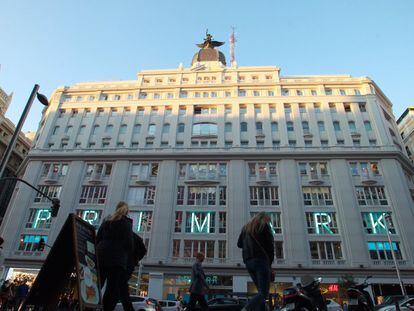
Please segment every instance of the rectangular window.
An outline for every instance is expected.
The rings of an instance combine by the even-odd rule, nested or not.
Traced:
[[[359,106],[360,112],[366,112],[366,104],[364,103],[360,103],[358,104]]]
[[[55,186],[43,185],[39,185],[38,188],[40,191],[44,193],[48,196],[52,198],[59,198],[62,186]],[[46,198],[39,193],[36,192],[36,195],[34,201],[35,203],[39,203],[50,202],[49,199]]]
[[[326,235],[333,235],[338,234],[338,225],[336,217],[336,213],[330,212],[308,212],[305,213],[307,225],[307,230],[309,234]]]
[[[224,240],[219,240],[218,243],[218,248],[219,246],[218,253],[218,258],[223,259],[227,258],[226,257],[226,241]]]
[[[175,257],[180,257],[180,250],[181,240],[174,239],[173,242],[173,247],[172,256]]]
[[[42,238],[45,243],[47,243],[47,240],[48,236],[44,235],[21,235],[20,241],[18,249],[20,251],[34,252],[38,251],[42,251],[44,250],[39,250],[39,243]]]
[[[87,165],[86,172],[86,176],[92,176],[93,178],[108,177],[111,175],[112,167],[112,163],[88,163]]]
[[[175,213],[175,217],[174,232],[178,233],[182,232],[183,213],[182,211],[176,211]]]
[[[389,212],[362,212],[362,222],[366,233],[372,235],[383,235],[387,234],[387,228],[390,234],[396,234],[396,232],[392,218]]]
[[[250,205],[255,206],[275,206],[279,205],[278,187],[269,187],[268,186],[262,187],[250,186]]]
[[[28,219],[26,223],[25,228],[38,229],[49,229],[51,224],[51,214],[50,209],[30,209]]]
[[[351,111],[351,105],[346,103],[344,103],[344,108],[345,112],[350,113]]]
[[[275,257],[277,259],[284,259],[284,258],[283,241],[274,241]]]
[[[156,190],[155,186],[143,186],[137,187],[133,186],[135,187],[130,187],[128,188],[127,201],[129,205],[154,205],[155,195]]]
[[[197,253],[201,252],[205,254],[205,258],[214,258],[214,249],[215,241],[213,240],[184,240],[184,257],[187,258],[195,258],[197,254]]]
[[[219,230],[219,233],[226,233],[226,222],[227,224],[226,217],[226,212],[219,212],[219,222],[218,226]]]
[[[337,112],[336,105],[335,103],[329,103],[330,112],[332,113],[336,113]]]
[[[367,243],[370,256],[371,259],[376,260],[392,260],[393,258],[391,249],[390,244],[388,241],[378,241],[374,242],[373,240],[373,242],[369,242]],[[392,242],[392,246],[397,260],[402,260],[403,258],[399,242]]]
[[[313,259],[332,260],[339,260],[343,259],[341,244],[341,242],[309,242],[310,251],[312,260]]]
[[[216,205],[216,187],[188,187],[187,201],[187,205]]]
[[[355,187],[358,203],[359,205],[366,206],[379,206],[388,205],[384,187],[372,186],[370,187]]]
[[[79,200],[79,204],[105,204],[107,195],[107,186],[82,186],[80,199]]]
[[[333,201],[330,187],[303,187],[302,189],[304,201],[304,205],[307,206],[333,206]]]

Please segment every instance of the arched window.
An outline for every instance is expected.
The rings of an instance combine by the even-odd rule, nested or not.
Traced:
[[[125,134],[127,130],[127,124],[122,124],[120,128],[120,132],[118,133],[122,134]]]
[[[333,121],[334,130],[336,131],[340,131],[341,130],[340,127],[340,122],[338,121]]]
[[[183,123],[179,123],[178,126],[178,133],[184,133],[185,128],[185,124]]]
[[[276,122],[272,122],[271,125],[271,131],[273,132],[277,132],[278,130],[278,123]]]
[[[150,124],[148,128],[148,135],[153,136],[155,136],[156,129],[156,125],[154,124]]]
[[[308,121],[303,121],[302,123],[302,127],[304,132],[309,132],[309,125]]]
[[[231,122],[227,122],[226,124],[225,122],[225,132],[228,133],[232,132],[232,124]]]
[[[67,126],[65,132],[67,135],[71,135],[73,128],[73,126]]]
[[[259,133],[260,132],[263,130],[262,123],[263,122],[256,122],[256,129]]]
[[[94,125],[92,134],[97,134],[98,131],[100,126],[98,125]]]
[[[352,131],[356,131],[356,129],[355,122],[353,121],[349,121],[348,123],[349,125],[349,129]]]
[[[141,124],[135,124],[134,127],[133,133],[135,134],[139,134],[141,129]]]
[[[165,134],[169,133],[170,129],[170,125],[169,123],[165,123],[163,126],[163,128],[162,133]]]
[[[198,136],[217,136],[217,124],[213,123],[197,123],[193,125],[192,134]]]
[[[287,121],[287,130],[288,132],[292,132],[294,131],[294,127],[293,122],[289,121],[288,123]]]
[[[370,121],[364,121],[364,125],[366,130],[369,131],[373,130],[372,129],[372,127]]]
[[[111,133],[113,129],[113,125],[112,124],[108,124],[110,125],[107,125],[106,130],[107,133]]]
[[[243,132],[247,132],[247,129],[248,127],[246,122],[242,122],[240,125],[240,131]]]
[[[60,127],[59,126],[55,126],[52,134],[53,135],[57,134],[57,132],[58,132]]]

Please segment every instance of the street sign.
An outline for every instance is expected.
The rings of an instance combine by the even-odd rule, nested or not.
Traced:
[[[23,310],[27,306],[42,307],[42,310],[54,310],[58,309],[59,304],[65,303],[70,309],[83,310],[102,310],[102,303],[100,287],[99,273],[95,242],[95,227],[73,214],[69,215],[49,253],[25,301],[22,305],[19,310]]]

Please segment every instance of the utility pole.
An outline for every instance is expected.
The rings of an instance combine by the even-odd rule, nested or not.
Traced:
[[[383,213],[384,220],[385,226],[386,231],[388,240],[390,246],[392,257],[394,263],[397,276],[397,278],[398,278],[401,290],[403,296],[406,297],[407,295],[405,288],[402,281],[399,268],[392,242],[390,234],[388,227],[388,221],[391,221],[391,217],[390,213]]]

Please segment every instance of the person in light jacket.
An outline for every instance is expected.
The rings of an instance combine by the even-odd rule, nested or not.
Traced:
[[[192,269],[190,291],[190,298],[187,310],[192,311],[194,310],[197,300],[202,310],[208,310],[208,306],[204,295],[208,293],[209,287],[205,279],[205,274],[202,265],[203,260],[204,261],[204,253],[196,253],[196,262],[193,264]]]
[[[264,212],[260,212],[255,216],[243,227],[237,242],[237,246],[242,249],[243,260],[252,279],[257,288],[258,292],[246,305],[242,310],[243,311],[247,310],[262,311],[266,310],[266,306],[265,301],[269,294],[269,290],[271,277],[271,266],[274,259],[274,242],[272,230],[270,226],[270,217]]]
[[[103,299],[104,311],[112,311],[121,297],[120,289],[124,288],[123,283],[128,281],[126,277],[127,271],[128,255],[133,248],[133,241],[132,222],[127,216],[129,211],[127,202],[120,201],[117,205],[114,214],[105,220],[101,225],[98,231],[97,238],[97,250],[100,270],[101,286],[103,286],[106,280],[107,284]]]

